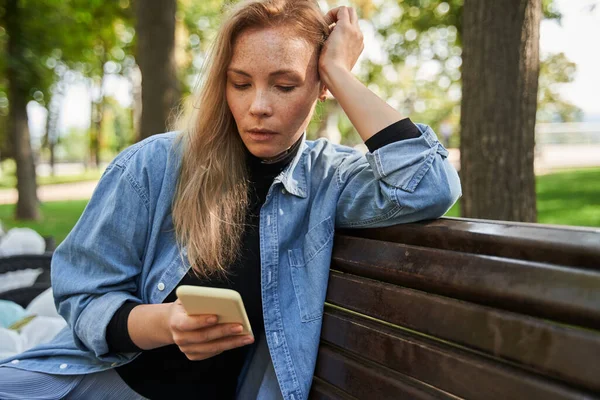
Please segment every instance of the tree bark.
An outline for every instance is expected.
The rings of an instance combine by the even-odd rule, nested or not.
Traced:
[[[463,197],[461,203],[462,217],[531,222],[536,222],[536,204],[534,164],[535,127],[539,66],[539,29],[542,10],[540,0],[516,0],[494,1],[465,0],[463,12],[463,56],[462,75],[463,91],[461,109],[461,176],[463,188]]]
[[[96,169],[100,168],[101,160],[101,149],[103,145],[102,130],[104,116],[106,107],[106,103],[103,91],[104,83],[104,74],[103,74],[98,85],[99,93],[99,99],[92,99],[91,104],[91,119],[89,139],[89,154],[90,166],[94,165]]]
[[[137,59],[142,77],[142,110],[140,132],[140,140],[158,133],[165,132],[169,124],[169,119],[180,99],[175,61],[175,26],[176,0],[162,0],[151,5],[144,1],[138,0],[136,5]]]
[[[21,21],[22,17],[17,0],[8,0],[5,11],[8,55],[9,62],[6,71],[9,89],[9,103],[8,130],[13,150],[16,166],[18,199],[15,212],[15,218],[22,220],[34,220],[39,219],[39,204],[37,193],[36,174],[28,126],[27,109],[27,95],[28,91],[20,67],[27,65],[24,55],[25,45],[22,41]]]

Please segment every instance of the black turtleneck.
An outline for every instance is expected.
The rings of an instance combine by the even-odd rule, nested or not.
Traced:
[[[130,363],[116,368],[122,379],[134,390],[146,398],[153,399],[181,398],[226,399],[235,397],[238,378],[250,346],[233,349],[203,361],[190,361],[174,344],[151,350],[143,351],[132,342],[127,329],[127,320],[130,312],[139,303],[127,302],[115,314],[108,325],[106,337],[111,352],[142,352],[139,356]],[[190,270],[163,302],[165,303],[176,301],[176,289],[181,285],[194,285],[233,289],[241,294],[255,337],[259,337],[264,332],[262,308],[260,268],[259,214],[273,180],[294,158],[301,144],[301,139],[286,152],[271,162],[265,162],[246,151],[246,160],[249,179],[249,204],[246,216],[245,230],[242,235],[242,246],[239,258],[230,266],[228,278],[199,279]],[[389,126],[378,133],[365,143],[371,152],[385,145],[400,140],[418,137],[421,132],[408,118]]]
[[[234,398],[237,380],[250,346],[233,349],[203,361],[190,361],[174,344],[147,351],[143,351],[134,344],[129,335],[127,328],[127,320],[130,312],[138,303],[127,302],[116,312],[107,328],[107,341],[112,352],[142,352],[133,362],[115,369],[120,376],[133,390],[150,399],[175,398],[192,398],[200,395],[204,399],[223,399]],[[292,161],[301,144],[301,139],[284,154],[269,164],[247,152],[246,159],[249,181],[249,204],[246,216],[245,230],[242,235],[242,246],[239,258],[230,266],[228,278],[200,279],[190,271],[167,297],[164,303],[176,301],[176,289],[181,285],[196,285],[232,289],[238,291],[242,297],[255,337],[260,335],[264,332],[262,310],[260,267],[259,217],[269,189],[275,177]]]

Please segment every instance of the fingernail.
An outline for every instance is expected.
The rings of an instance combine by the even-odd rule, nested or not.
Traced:
[[[248,337],[242,340],[243,344],[249,344],[253,343],[254,339],[252,337]]]
[[[232,333],[241,333],[243,330],[242,326],[234,326],[236,327],[232,327],[231,330]]]
[[[212,317],[208,317],[206,320],[207,323],[212,324],[217,322],[217,317],[215,316],[210,316]]]

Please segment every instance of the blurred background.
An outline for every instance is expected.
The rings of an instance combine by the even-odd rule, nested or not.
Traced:
[[[78,219],[107,163],[126,147],[150,135],[166,131],[179,104],[195,89],[208,48],[220,23],[225,2],[218,0],[105,1],[101,0],[1,0],[0,11],[0,218],[5,229],[17,226],[31,227],[41,234],[63,240]],[[517,41],[539,36],[539,53],[531,67],[537,75],[537,109],[533,110],[535,147],[525,150],[532,154],[534,176],[531,180],[533,201],[525,214],[473,213],[463,206],[462,215],[469,217],[518,220],[554,224],[600,227],[600,58],[594,43],[600,36],[600,6],[596,0],[543,0],[539,9],[541,22],[525,35],[514,35]],[[320,0],[323,10],[342,4],[356,7],[365,37],[365,50],[354,71],[361,81],[413,121],[431,125],[450,152],[450,161],[461,170],[461,151],[481,153],[470,142],[461,144],[463,93],[463,50],[471,44],[463,41],[463,20],[477,10],[459,0],[360,0],[348,1]],[[360,138],[334,98],[320,104],[308,132],[309,138],[325,137],[334,142],[362,148]],[[499,177],[497,181],[512,188],[509,198],[496,200],[506,204],[509,200],[518,205],[528,203],[512,193],[528,193],[527,178],[510,185]],[[499,51],[497,66],[493,60],[487,69],[503,68],[503,52]],[[448,212],[449,216],[461,216],[461,203]],[[502,107],[506,99],[496,98],[498,113],[507,112]],[[511,175],[510,157],[499,164]],[[493,181],[500,170],[496,165],[489,174]],[[466,192],[467,200],[474,203],[484,196],[474,197]],[[490,29],[489,35],[502,36],[505,32]],[[517,127],[514,135],[530,134]],[[488,200],[484,207],[496,209]]]

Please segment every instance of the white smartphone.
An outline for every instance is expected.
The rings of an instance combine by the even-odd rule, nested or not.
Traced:
[[[182,285],[177,288],[176,293],[188,315],[216,315],[218,318],[218,323],[238,323],[242,325],[243,331],[239,335],[253,335],[250,323],[240,294],[236,290],[187,285]]]

